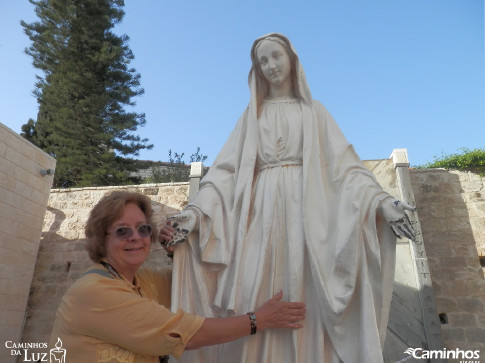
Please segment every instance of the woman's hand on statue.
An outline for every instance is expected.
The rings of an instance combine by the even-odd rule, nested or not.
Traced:
[[[402,238],[403,236],[410,239],[414,241],[415,237],[415,232],[412,226],[412,224],[405,210],[414,212],[418,209],[408,204],[402,202],[393,198],[386,198],[380,204],[379,208],[383,216],[389,224],[390,228],[397,238]]]
[[[168,246],[167,243],[173,239],[173,234],[175,233],[175,229],[172,227],[171,222],[167,221],[165,225],[161,228],[159,234],[158,239],[160,243],[166,252],[169,257],[172,258],[175,247],[176,246],[172,245]]]
[[[197,222],[198,218],[196,212],[190,209],[187,209],[177,214],[167,218],[167,224],[169,224],[171,228],[169,236],[166,234],[163,236],[165,245],[169,247],[185,242],[185,241],[190,233],[194,228]],[[161,234],[163,230],[162,228]]]
[[[282,301],[283,295],[283,291],[280,291],[272,298],[265,303],[258,309],[255,312],[256,316],[257,328],[263,330],[269,328],[282,328],[297,329],[303,326],[302,322],[305,318],[306,310],[306,305],[302,302],[290,302]]]

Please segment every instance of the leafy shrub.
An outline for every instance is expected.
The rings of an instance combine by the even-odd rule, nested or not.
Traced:
[[[444,154],[440,157],[434,157],[434,161],[418,167],[419,168],[441,168],[476,172],[483,176],[485,175],[485,149],[479,148],[471,150],[467,148],[461,148],[461,153],[451,154]]]

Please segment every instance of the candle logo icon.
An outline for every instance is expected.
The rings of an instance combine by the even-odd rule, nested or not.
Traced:
[[[66,351],[66,349],[62,348],[62,342],[60,338],[58,336],[58,340],[54,348],[50,350],[50,362],[53,363],[65,363]]]

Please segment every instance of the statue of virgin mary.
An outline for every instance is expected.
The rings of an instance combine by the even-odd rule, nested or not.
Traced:
[[[407,208],[384,191],[347,141],[330,114],[320,102],[313,100],[299,59],[289,40],[281,34],[273,33],[256,39],[251,50],[252,67],[249,74],[250,101],[208,173],[201,182],[199,192],[182,213],[179,222],[187,221],[190,232],[186,241],[176,248],[173,270],[172,310],[180,309],[207,317],[226,317],[249,312],[283,290],[285,300],[306,302],[307,313],[303,328],[296,330],[266,330],[226,344],[185,352],[179,362],[232,363],[363,363],[383,362],[382,351],[388,318],[394,272],[396,231],[400,234],[412,233],[403,217]]]

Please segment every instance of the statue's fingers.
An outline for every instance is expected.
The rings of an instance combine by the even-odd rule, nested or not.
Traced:
[[[401,239],[401,235],[397,233],[396,229],[392,223],[390,226],[390,228],[393,233],[397,238]]]
[[[411,239],[412,240],[414,239],[414,235],[413,234],[409,229],[408,225],[404,224],[399,224],[398,226],[397,224],[397,229],[407,238]]]
[[[405,214],[407,222],[407,226],[410,230],[414,237],[415,231],[415,229],[414,229],[412,221],[410,220],[408,215],[406,214]]]
[[[402,227],[404,227],[405,232],[403,232],[407,238],[413,241],[414,241],[415,237],[415,234],[413,229],[412,226],[406,224]]]
[[[402,207],[403,207],[405,211],[406,210],[413,212],[417,211],[417,208],[416,207],[406,203],[402,202],[401,203]]]
[[[411,220],[410,221],[409,217],[407,213],[404,213],[404,216],[409,225],[412,225]]]

